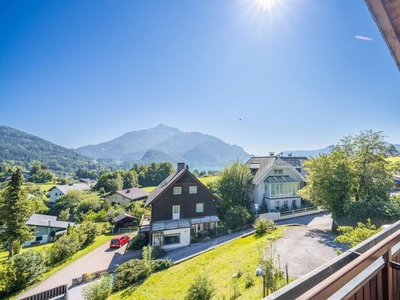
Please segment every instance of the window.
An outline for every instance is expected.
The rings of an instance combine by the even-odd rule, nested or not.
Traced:
[[[55,193],[55,196],[58,196],[58,193]]]
[[[173,192],[174,195],[177,195],[183,193],[181,191],[181,187],[174,187]]]
[[[279,201],[275,201],[275,209],[279,210],[280,206],[279,203]]]
[[[298,208],[297,207],[296,200],[292,200],[292,209]]]
[[[43,236],[37,236],[35,240],[36,241],[42,241],[43,240]]]
[[[196,203],[196,213],[204,212],[204,203]]]
[[[197,192],[197,186],[190,186],[189,189],[189,194],[196,194]]]
[[[283,206],[284,208],[288,208],[288,202],[289,201],[285,200]]]
[[[282,175],[283,174],[283,170],[279,169],[280,170],[274,170],[274,175]]]
[[[169,235],[164,235],[164,245],[179,244],[180,242],[180,234],[173,234]]]

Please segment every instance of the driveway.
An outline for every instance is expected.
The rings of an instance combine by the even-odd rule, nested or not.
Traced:
[[[343,245],[333,242],[336,236],[330,233],[332,220],[329,214],[318,214],[309,219],[296,220],[294,223],[304,223],[305,225],[287,227],[284,234],[284,237],[275,241],[276,252],[280,255],[283,265],[288,263],[289,277],[293,278],[297,278],[304,275],[332,259],[337,257],[336,250],[344,251]]]
[[[120,248],[109,249],[109,242],[108,242],[65,267],[50,277],[34,286],[26,292],[19,295],[17,299],[20,299],[61,285],[67,283],[69,287],[72,283],[72,278],[79,277],[86,273],[107,269],[117,264],[121,264],[133,258],[141,258],[141,250],[135,251],[126,251],[127,244]]]

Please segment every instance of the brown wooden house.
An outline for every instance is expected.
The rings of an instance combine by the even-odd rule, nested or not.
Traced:
[[[216,227],[219,220],[216,214],[216,201],[220,200],[193,175],[189,172],[184,163],[178,163],[178,168],[169,176],[150,194],[146,203],[146,207],[151,207],[151,215],[149,219],[142,220],[141,225],[141,233],[147,232],[152,244],[160,245],[165,249],[170,249],[190,245],[191,234],[197,234],[201,232],[206,232]]]

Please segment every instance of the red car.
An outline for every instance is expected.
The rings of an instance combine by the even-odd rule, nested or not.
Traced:
[[[115,236],[112,240],[111,238],[110,244],[110,248],[119,248],[125,244],[129,242],[130,238],[129,236],[124,236],[120,235],[122,236]]]

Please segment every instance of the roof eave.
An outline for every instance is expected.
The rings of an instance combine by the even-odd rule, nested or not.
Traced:
[[[390,18],[384,6],[380,0],[365,0],[369,10],[377,25],[388,47],[391,54],[394,59],[397,66],[400,72],[400,37],[398,36]]]

